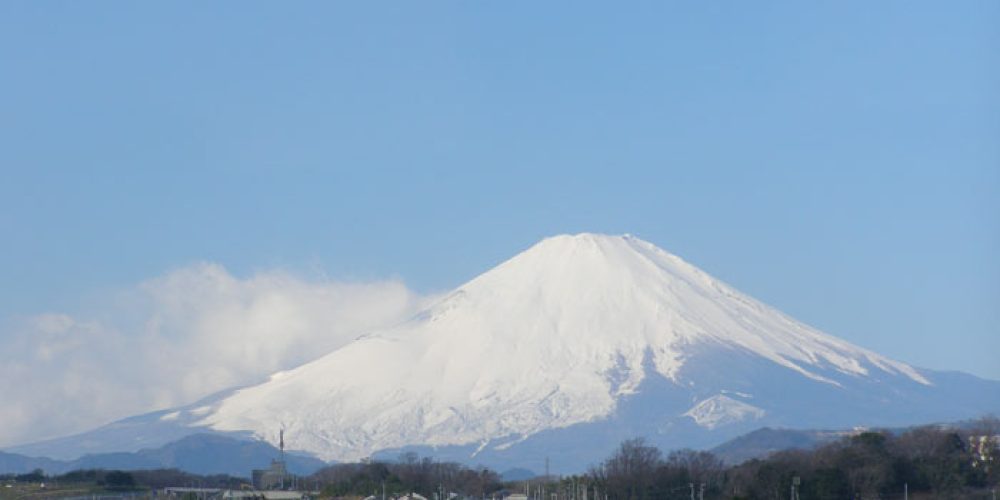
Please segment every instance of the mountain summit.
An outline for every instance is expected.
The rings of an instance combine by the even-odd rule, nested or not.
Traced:
[[[373,332],[296,369],[276,374],[262,384],[238,390],[171,412],[161,412],[139,421],[173,422],[191,430],[245,433],[267,439],[282,427],[288,447],[313,453],[324,459],[344,461],[409,449],[433,448],[439,456],[483,463],[529,465],[551,455],[559,460],[564,470],[577,470],[602,458],[620,439],[642,434],[661,447],[708,446],[760,426],[817,426],[895,425],[974,416],[1000,407],[1000,383],[917,369],[836,338],[805,325],[715,279],[685,261],[635,237],[581,234],[550,237],[459,287],[410,320],[388,330]]]

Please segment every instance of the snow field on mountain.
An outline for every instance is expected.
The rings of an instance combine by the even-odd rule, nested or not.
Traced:
[[[614,412],[621,399],[635,393],[647,377],[664,377],[679,386],[698,383],[677,378],[695,349],[738,350],[759,357],[819,383],[840,387],[830,371],[852,377],[869,377],[873,369],[928,385],[929,381],[914,369],[810,328],[712,278],[685,261],[635,237],[582,234],[547,239],[463,285],[406,323],[365,336],[316,360],[222,399],[199,423],[223,431],[250,430],[263,438],[283,426],[289,447],[312,452],[325,459],[356,460],[383,449],[414,445],[446,446],[489,442],[604,419]],[[686,415],[707,428],[763,415],[765,410],[720,394],[695,406]]]

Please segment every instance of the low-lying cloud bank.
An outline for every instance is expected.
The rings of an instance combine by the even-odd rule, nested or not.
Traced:
[[[412,291],[399,281],[356,283],[304,279],[281,271],[262,272],[245,279],[236,278],[217,264],[199,264],[177,270],[134,286],[95,310],[75,316],[52,312],[20,320],[0,333],[0,394],[4,403],[0,407],[0,446],[9,446],[79,432],[125,416],[188,403],[229,387],[253,383],[276,371],[291,368],[322,355],[367,332],[403,321],[431,300]]]

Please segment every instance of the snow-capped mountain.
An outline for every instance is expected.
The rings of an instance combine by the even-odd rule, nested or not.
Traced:
[[[973,416],[1000,409],[1000,383],[964,375],[920,370],[851,344],[807,326],[717,280],[683,260],[635,237],[584,234],[549,238],[461,286],[411,320],[388,330],[373,332],[298,368],[276,374],[264,383],[222,394],[191,406],[131,420],[129,431],[141,439],[145,428],[201,432],[206,429],[270,439],[283,427],[288,448],[310,452],[326,460],[346,461],[408,449],[433,449],[440,456],[479,463],[533,465],[550,455],[559,470],[578,470],[601,459],[623,438],[641,435],[666,448],[714,445],[745,431],[762,426],[837,427],[861,425],[894,425]]]

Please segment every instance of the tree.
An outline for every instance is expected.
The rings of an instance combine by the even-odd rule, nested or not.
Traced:
[[[850,485],[847,476],[843,470],[835,468],[822,468],[815,471],[810,480],[805,482],[800,496],[807,498],[828,499],[835,499],[850,498]]]
[[[610,458],[605,461],[601,467],[594,471],[610,497],[618,499],[642,499],[654,497],[653,486],[657,470],[661,464],[661,453],[657,448],[648,445],[644,439],[638,438],[624,441]]]
[[[32,472],[15,476],[15,481],[20,482],[40,482],[44,481],[45,477],[44,471],[39,468],[35,468]]]
[[[135,487],[135,481],[132,475],[126,472],[115,470],[116,471],[111,471],[106,474],[104,480],[105,484],[108,489],[130,489]]]

